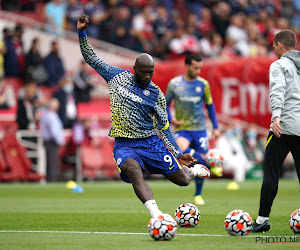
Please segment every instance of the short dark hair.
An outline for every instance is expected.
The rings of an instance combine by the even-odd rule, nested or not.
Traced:
[[[187,55],[185,59],[185,64],[187,65],[191,65],[192,61],[193,60],[199,62],[203,61],[202,60],[201,56],[199,54],[193,53],[191,53]]]
[[[297,40],[295,33],[291,30],[287,29],[285,29],[275,34],[273,40],[276,45],[279,41],[286,49],[294,49],[296,48]]]

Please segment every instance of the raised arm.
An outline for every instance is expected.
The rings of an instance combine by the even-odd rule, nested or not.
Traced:
[[[88,16],[84,15],[82,15],[78,18],[77,27],[77,31],[78,29],[80,48],[81,52],[85,61],[103,77],[107,82],[111,80],[114,76],[124,71],[125,70],[118,67],[117,67],[109,65],[99,58],[94,51],[87,37],[85,30],[88,25],[89,21]]]

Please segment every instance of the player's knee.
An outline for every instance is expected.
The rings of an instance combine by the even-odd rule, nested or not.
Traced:
[[[123,173],[127,175],[131,182],[135,182],[136,181],[140,178],[143,178],[142,171],[141,173],[141,168],[138,166],[132,165],[128,165],[123,167],[122,168]]]
[[[189,177],[188,179],[188,176],[184,175],[185,176],[181,176],[179,179],[178,184],[180,186],[188,186],[189,185],[191,181]]]

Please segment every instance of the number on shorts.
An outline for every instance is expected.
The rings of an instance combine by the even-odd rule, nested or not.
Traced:
[[[168,162],[171,167],[172,164],[172,157],[168,156],[170,155],[166,155],[164,156],[164,160],[167,164]]]
[[[208,142],[207,137],[200,137],[199,140],[201,148],[205,150],[208,149]]]

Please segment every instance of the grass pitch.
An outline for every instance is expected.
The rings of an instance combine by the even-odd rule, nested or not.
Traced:
[[[198,207],[201,214],[201,222],[194,228],[179,228],[173,240],[168,242],[157,242],[150,238],[146,227],[150,217],[144,205],[136,198],[131,185],[118,181],[105,181],[90,183],[82,183],[84,193],[72,193],[71,190],[65,188],[65,183],[50,184],[46,185],[25,183],[11,184],[0,184],[0,249],[144,249],[242,249],[279,249],[294,248],[300,249],[300,235],[297,239],[299,242],[268,244],[261,244],[257,237],[263,238],[264,242],[281,237],[285,236],[287,240],[296,236],[289,228],[289,216],[295,209],[300,208],[299,185],[297,180],[280,180],[278,194],[274,202],[270,218],[271,228],[270,232],[263,234],[251,234],[245,237],[239,237],[229,236],[225,230],[224,225],[225,216],[234,209],[242,209],[248,212],[254,220],[257,216],[261,184],[261,180],[249,180],[241,184],[239,191],[231,191],[225,190],[229,180],[219,179],[206,180],[203,194],[206,204]],[[193,203],[194,182],[188,187],[179,187],[166,180],[153,180],[148,182],[153,190],[155,198],[161,210],[174,216],[175,209],[182,203],[187,202]]]

